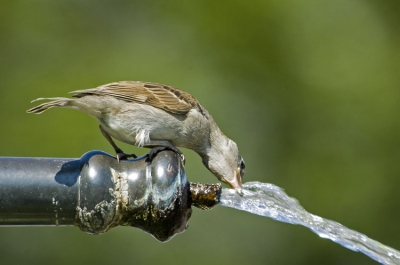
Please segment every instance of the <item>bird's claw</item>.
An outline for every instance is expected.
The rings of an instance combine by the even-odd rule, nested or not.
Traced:
[[[177,148],[173,148],[160,146],[158,147],[153,147],[150,151],[148,155],[148,160],[151,161],[156,157],[157,153],[162,151],[165,150],[171,150],[177,153],[181,159],[184,165],[185,165],[185,157],[183,153],[178,149]]]
[[[156,157],[157,153],[161,151],[167,149],[164,147],[153,147],[150,151],[148,155],[148,160],[151,161]]]
[[[137,158],[138,157],[134,154],[127,154],[121,151],[122,152],[117,152],[116,156],[117,158],[118,163],[122,160],[128,160],[129,157],[133,158]]]
[[[180,153],[179,155],[182,161],[183,165],[185,165],[185,161],[186,163],[185,157],[183,153]]]

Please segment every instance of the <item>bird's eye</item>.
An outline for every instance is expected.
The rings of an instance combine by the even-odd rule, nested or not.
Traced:
[[[243,178],[245,171],[245,163],[242,157],[240,157],[239,162],[240,160],[239,164],[240,174],[242,178]]]
[[[240,165],[240,167],[242,170],[245,169],[245,164],[243,160],[241,160]]]

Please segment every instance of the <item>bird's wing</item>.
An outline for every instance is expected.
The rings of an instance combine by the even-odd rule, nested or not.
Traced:
[[[176,114],[187,114],[192,108],[197,107],[202,111],[202,108],[197,100],[190,94],[173,87],[165,85],[154,83],[134,81],[122,81],[108,84],[91,89],[81,90],[70,92],[73,97],[83,97],[88,95],[109,96],[128,102],[133,102],[145,104]]]

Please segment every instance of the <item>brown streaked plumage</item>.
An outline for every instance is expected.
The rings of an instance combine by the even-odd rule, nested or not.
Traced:
[[[240,190],[244,171],[244,162],[238,151],[237,145],[223,134],[213,119],[194,97],[188,93],[170,86],[155,83],[132,81],[121,81],[100,86],[96,88],[81,90],[70,92],[74,98],[40,98],[36,100],[47,99],[51,101],[39,105],[26,111],[30,113],[39,114],[50,108],[57,107],[64,107],[76,109],[97,119],[100,124],[100,130],[116,151],[118,159],[124,159],[131,155],[126,154],[113,142],[112,137],[126,143],[138,146],[151,148],[158,147],[166,147],[181,153],[176,147],[182,147],[192,149],[200,155],[205,166],[220,180],[228,184],[233,188]]]
[[[74,97],[80,98],[88,95],[107,96],[111,96],[127,102],[133,102],[145,104],[176,114],[185,114],[195,107],[201,108],[199,102],[190,94],[170,86],[155,83],[131,81],[123,81],[121,82],[116,82],[97,87],[99,88],[73,91],[69,93]]]

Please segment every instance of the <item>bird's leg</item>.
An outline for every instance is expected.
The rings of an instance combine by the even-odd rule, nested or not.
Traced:
[[[138,157],[134,154],[127,154],[122,151],[115,143],[112,139],[110,135],[103,129],[101,125],[99,127],[100,131],[102,134],[112,146],[114,149],[115,150],[118,162],[121,160],[126,160],[130,157],[136,158]]]
[[[144,147],[149,148],[151,148],[151,150],[149,154],[149,159],[150,161],[153,160],[157,153],[163,150],[169,149],[177,153],[181,158],[184,164],[185,164],[185,157],[183,153],[176,147],[169,142],[170,141],[155,140],[151,140],[150,142],[145,144]]]

